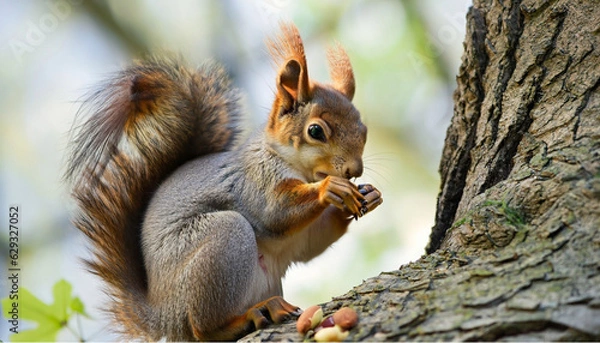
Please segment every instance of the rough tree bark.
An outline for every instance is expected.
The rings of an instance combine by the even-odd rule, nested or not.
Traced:
[[[440,168],[442,182],[435,223],[426,255],[417,261],[370,279],[323,306],[328,313],[342,306],[351,306],[359,312],[360,324],[351,331],[350,340],[600,340],[600,90],[600,2],[596,0],[475,0],[467,16],[467,33],[462,65],[457,78],[454,116],[448,130]],[[246,340],[303,340],[291,323],[252,334]]]

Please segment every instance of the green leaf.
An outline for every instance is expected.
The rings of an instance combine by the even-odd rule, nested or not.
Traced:
[[[47,342],[56,341],[56,337],[58,333],[62,328],[59,324],[48,321],[39,324],[37,328],[29,330],[19,331],[19,333],[9,335],[9,340],[12,342]]]
[[[9,338],[12,342],[35,341],[55,341],[58,333],[61,329],[65,327],[73,312],[85,314],[83,304],[79,298],[72,298],[71,294],[72,290],[71,284],[64,280],[59,280],[53,287],[53,301],[51,305],[45,303],[23,287],[19,288],[18,299],[12,299],[6,298],[2,299],[3,315],[10,320],[8,312],[13,308],[13,303],[17,305],[20,320],[26,320],[34,322],[38,324],[35,329],[21,331],[11,334]]]
[[[20,287],[18,295],[18,299],[12,300],[6,298],[2,300],[3,312],[6,317],[10,308],[11,310],[14,302],[17,305],[19,320],[27,320],[35,322],[39,325],[34,329],[21,331],[21,327],[19,327],[19,331],[10,335],[10,341],[16,342],[25,341],[54,341],[61,328],[61,323],[54,314],[51,306],[46,304],[30,292],[25,287]]]
[[[70,307],[73,312],[80,314],[88,318],[90,318],[90,316],[85,311],[85,307],[83,303],[79,297],[72,297]]]
[[[53,314],[58,321],[66,323],[71,315],[67,312],[70,308],[72,287],[70,283],[63,279],[61,279],[53,286],[53,290],[54,302],[51,306]]]

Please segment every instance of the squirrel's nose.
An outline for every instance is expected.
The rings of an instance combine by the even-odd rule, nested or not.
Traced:
[[[363,164],[362,159],[358,158],[360,159],[355,159],[346,163],[344,167],[345,168],[344,173],[345,177],[348,179],[355,177],[359,177],[362,175],[363,171]]]

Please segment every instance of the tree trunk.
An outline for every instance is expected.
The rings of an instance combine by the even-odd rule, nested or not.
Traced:
[[[600,340],[600,90],[600,2],[596,0],[476,0],[467,15],[467,33],[462,65],[458,74],[454,116],[448,130],[440,168],[442,182],[435,223],[426,255],[419,260],[368,280],[347,293],[324,305],[327,314],[343,306],[353,307],[360,315],[359,325],[351,331],[349,340]],[[247,338],[253,340],[303,340],[291,323],[255,333]]]

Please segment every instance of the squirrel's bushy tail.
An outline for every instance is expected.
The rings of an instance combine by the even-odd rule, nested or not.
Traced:
[[[160,333],[152,333],[153,313],[146,300],[146,275],[140,243],[140,232],[144,211],[150,198],[162,180],[178,166],[194,157],[230,149],[237,135],[240,112],[238,92],[234,89],[222,68],[211,64],[195,70],[188,69],[178,61],[153,59],[135,65],[119,73],[107,82],[83,104],[80,112],[89,115],[75,130],[74,138],[71,143],[71,153],[65,177],[71,184],[78,211],[74,218],[74,225],[88,236],[93,246],[94,258],[86,262],[90,269],[107,283],[107,291],[114,300],[108,309],[128,336],[160,339]]]

